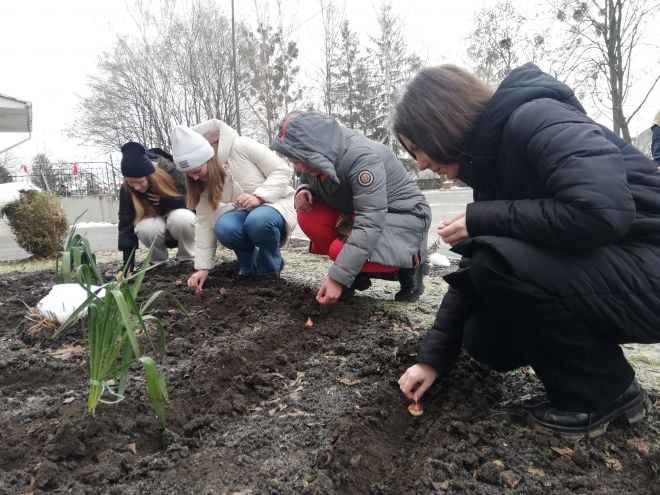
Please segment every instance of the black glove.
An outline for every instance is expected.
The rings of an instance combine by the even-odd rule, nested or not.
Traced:
[[[124,276],[127,276],[134,271],[134,267],[135,257],[134,258],[135,249],[122,250],[123,256],[123,268]]]

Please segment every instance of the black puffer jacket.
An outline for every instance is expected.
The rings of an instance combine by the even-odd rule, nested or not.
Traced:
[[[610,131],[589,118],[569,88],[529,63],[513,71],[500,85],[467,143],[466,151],[460,161],[460,178],[474,189],[474,202],[467,206],[466,221],[470,239],[454,247],[455,251],[467,256],[481,246],[489,246],[505,259],[518,277],[558,297],[567,308],[590,325],[597,325],[619,341],[660,342],[660,174],[654,162]],[[451,365],[460,347],[464,321],[471,310],[469,299],[456,289],[468,286],[466,268],[446,277],[451,288],[443,301],[434,326],[422,344],[418,359],[444,371]]]
[[[118,226],[118,248],[120,251],[129,252],[138,247],[138,239],[134,231],[135,208],[132,199],[133,194],[140,196],[142,194],[131,190],[124,182],[120,189],[119,197]],[[182,173],[176,169],[173,162],[165,158],[157,157],[157,166],[166,171],[173,179],[178,191],[183,195],[175,198],[161,198],[158,205],[154,205],[157,216],[166,216],[170,211],[181,208],[186,208],[186,194],[184,177]],[[171,248],[176,246],[176,241],[170,239],[166,241],[167,246]]]

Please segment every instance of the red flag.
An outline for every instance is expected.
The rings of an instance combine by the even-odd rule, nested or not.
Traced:
[[[74,177],[78,175],[78,167],[77,163],[73,163],[72,176],[74,176]]]
[[[27,165],[21,163],[20,168],[26,175],[29,174]]]

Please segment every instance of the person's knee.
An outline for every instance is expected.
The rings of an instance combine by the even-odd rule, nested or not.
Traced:
[[[329,256],[331,260],[335,261],[339,255],[344,246],[344,242],[343,242],[339,239],[334,239],[330,244],[330,245],[328,249],[328,256]]]
[[[166,229],[165,222],[161,219],[157,217],[152,218],[145,218],[136,224],[134,230],[136,235],[141,242],[146,245],[149,245],[156,240],[160,238],[164,238]]]
[[[311,211],[303,212],[298,209],[297,216],[298,225],[305,234],[311,239],[332,239],[335,234],[336,221],[339,216],[340,212],[331,208],[324,203],[319,201],[314,201]]]
[[[167,219],[167,229],[177,240],[181,235],[185,236],[194,235],[194,231],[196,222],[196,217],[194,213],[189,210],[181,209],[171,211]]]
[[[313,228],[313,226],[318,224],[317,220],[317,216],[311,211],[305,212],[298,210],[297,213],[297,223],[304,232],[307,229]]]
[[[233,244],[241,238],[243,226],[235,222],[223,221],[223,217],[220,217],[216,223],[214,228],[214,232],[217,240],[226,247],[231,248]]]
[[[492,349],[488,349],[489,345],[486,338],[488,334],[488,328],[485,328],[482,319],[476,314],[472,314],[465,322],[463,336],[463,347],[473,358],[480,362],[486,363],[490,360]]]
[[[500,279],[502,278],[502,274],[509,271],[508,265],[501,256],[490,248],[482,248],[476,250],[470,258],[469,267],[469,274],[473,287],[482,298],[487,299],[500,296],[503,289]]]
[[[267,207],[267,210],[255,210],[248,215],[244,225],[247,236],[256,244],[275,242],[278,243],[281,237],[281,230],[283,226],[283,221],[281,215],[273,208]]]
[[[503,332],[501,327],[494,323],[493,318],[488,317],[481,313],[473,313],[467,320],[464,327],[463,340],[463,346],[466,352],[474,359],[497,371],[509,371],[523,365],[524,361],[519,355],[509,335]]]
[[[168,216],[167,224],[169,228],[187,228],[194,227],[196,222],[196,215],[192,211],[185,209],[180,209],[172,210]]]

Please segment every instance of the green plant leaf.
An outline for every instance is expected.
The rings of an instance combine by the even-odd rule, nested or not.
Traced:
[[[141,354],[134,331],[134,323],[131,317],[126,299],[125,299],[124,295],[120,289],[112,289],[110,292],[115,301],[122,318],[124,328],[127,332],[127,336],[132,346],[135,357],[139,358]]]
[[[139,359],[144,366],[147,389],[150,399],[152,407],[160,423],[164,428],[166,423],[165,414],[165,402],[167,399],[167,393],[164,376],[159,372],[155,362],[150,356],[144,356]]]
[[[118,394],[123,396],[127,385],[128,379],[128,373],[130,364],[133,353],[132,349],[127,339],[124,340],[121,347],[121,359],[122,365],[120,369],[119,374]],[[125,364],[130,363],[127,365]]]
[[[71,251],[65,251],[62,256],[61,267],[61,276],[58,281],[61,283],[72,282],[71,271]]]

